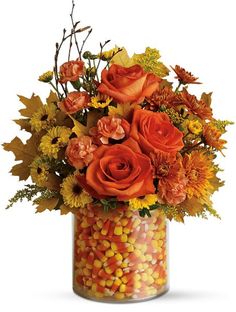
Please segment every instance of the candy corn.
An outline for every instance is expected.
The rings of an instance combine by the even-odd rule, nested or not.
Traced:
[[[97,300],[122,301],[137,300],[146,299],[160,294],[166,290],[167,284],[166,233],[166,226],[165,217],[158,211],[154,212],[152,217],[141,218],[138,214],[132,213],[128,210],[118,210],[114,213],[105,215],[90,207],[85,209],[79,209],[76,216],[75,229],[74,274],[74,287],[75,291],[87,297],[93,298]]]

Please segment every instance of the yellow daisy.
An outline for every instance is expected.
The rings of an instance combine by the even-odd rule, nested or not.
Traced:
[[[93,201],[92,197],[90,196],[82,189],[74,175],[69,175],[68,177],[64,179],[63,183],[61,185],[61,190],[60,192],[63,197],[64,203],[65,205],[70,207],[71,208],[77,208],[81,207],[82,208]]]
[[[71,134],[71,129],[70,129],[66,127],[62,127],[56,126],[58,127],[54,127],[48,131],[48,133],[42,137],[41,142],[39,147],[43,154],[49,157],[52,157],[56,159],[58,157],[58,153],[60,149],[67,145],[69,138]]]
[[[34,130],[37,132],[41,131],[43,129],[48,129],[53,126],[56,120],[56,114],[57,108],[55,104],[51,103],[45,105],[36,111],[33,115],[30,121],[31,126],[32,130]]]
[[[30,174],[33,182],[37,184],[39,186],[43,186],[44,183],[48,180],[49,170],[50,168],[48,163],[43,159],[39,157],[37,157],[32,163],[30,166]]]
[[[100,95],[96,96],[91,98],[91,102],[89,104],[90,107],[97,108],[103,108],[107,107],[111,102],[112,100],[113,99],[109,97],[105,98],[104,98]]]
[[[52,71],[48,71],[39,76],[38,80],[42,82],[48,83],[49,82],[53,79],[53,73]]]
[[[149,208],[149,206],[151,206],[157,203],[158,199],[158,196],[155,194],[149,194],[143,197],[130,199],[129,202],[129,208],[133,210],[137,210],[145,208]]]

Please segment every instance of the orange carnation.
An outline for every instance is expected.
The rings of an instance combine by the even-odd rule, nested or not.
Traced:
[[[70,139],[68,145],[66,149],[66,156],[70,164],[77,169],[81,169],[88,165],[92,160],[93,158],[93,152],[96,150],[97,146],[93,144],[92,143],[92,138],[88,136],[80,136],[82,137],[74,138]]]
[[[77,178],[82,184],[85,189],[91,194],[91,189],[93,190],[92,195],[99,198],[107,196],[117,197],[117,200],[125,200],[154,193],[155,192],[155,188],[153,184],[153,175],[151,161],[146,155],[142,154],[138,145],[132,138],[121,144],[109,146],[102,145],[95,151],[93,160],[87,168],[86,177],[86,185],[83,176],[78,175]]]
[[[112,116],[105,116],[98,120],[97,125],[97,126],[90,129],[89,133],[93,136],[93,140],[96,144],[100,145],[101,143],[104,144],[110,144],[109,139],[112,140],[118,141],[123,139],[128,135],[130,128],[130,126],[128,122],[123,118],[116,117]]]
[[[170,153],[176,155],[176,153],[182,149],[184,145],[182,139],[184,134],[174,126],[166,113],[153,112],[145,110],[139,109],[134,111],[133,119],[131,125],[130,136],[134,138],[140,145],[144,153],[148,155],[151,153],[156,153],[161,152]]]
[[[90,97],[87,92],[82,92],[72,91],[74,92],[70,92],[64,100],[59,103],[59,105],[58,105],[61,110],[67,114],[72,114],[77,112],[87,107],[89,102],[90,102]]]
[[[60,66],[60,78],[59,82],[61,83],[65,83],[69,81],[74,82],[78,80],[80,76],[82,76],[84,72],[84,62],[79,60],[75,60],[77,61],[69,61]]]
[[[159,178],[158,187],[158,193],[161,199],[166,203],[174,206],[179,204],[186,199],[186,191],[187,179],[185,175],[185,171],[183,167],[180,157],[178,160],[170,164],[161,164],[157,169],[157,173]]]
[[[142,103],[145,97],[150,97],[157,88],[162,79],[151,73],[146,73],[141,66],[137,65],[132,66],[128,68],[123,67],[119,65],[112,64],[110,68],[102,70],[102,81],[97,90],[102,93],[112,97],[119,103],[134,103],[138,104]]]

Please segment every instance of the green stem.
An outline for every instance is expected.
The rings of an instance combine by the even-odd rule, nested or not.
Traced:
[[[180,80],[179,83],[175,90],[175,94],[176,93],[178,92],[180,87],[182,84],[182,82]]]
[[[191,151],[202,144],[203,143],[204,143],[202,140],[201,141],[194,145],[182,151],[182,154],[186,153]]]
[[[49,83],[56,92],[60,100],[62,99],[62,96],[54,84],[50,81]]]

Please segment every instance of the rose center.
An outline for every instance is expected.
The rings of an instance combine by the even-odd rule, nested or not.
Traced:
[[[114,160],[110,162],[108,166],[109,174],[112,177],[117,180],[121,180],[126,178],[129,176],[131,169],[130,164],[126,161],[118,159],[114,159]]]

